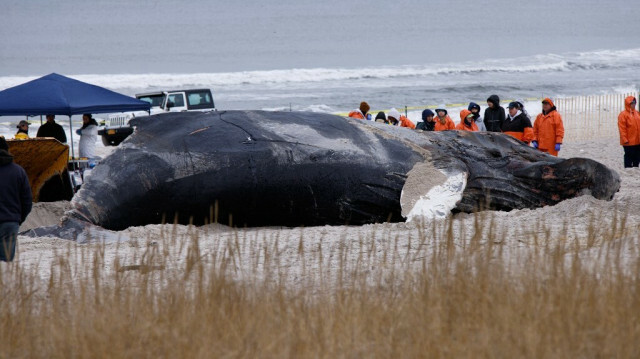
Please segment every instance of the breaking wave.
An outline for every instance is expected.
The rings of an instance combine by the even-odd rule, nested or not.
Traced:
[[[570,53],[562,55],[552,54],[506,59],[495,59],[480,61],[438,64],[377,67],[355,68],[324,68],[214,73],[177,74],[165,73],[137,74],[88,74],[68,75],[74,78],[112,89],[178,88],[193,87],[210,87],[256,85],[279,85],[381,79],[450,76],[465,74],[500,73],[532,73],[565,72],[585,70],[599,70],[631,68],[640,70],[640,48],[623,50],[604,50],[588,52]],[[0,76],[0,89],[11,87],[36,78],[39,76]]]

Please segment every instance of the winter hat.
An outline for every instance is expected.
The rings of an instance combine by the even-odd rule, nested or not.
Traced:
[[[487,100],[487,102],[491,102],[492,103],[496,106],[499,106],[500,104],[500,99],[498,95],[492,94]]]
[[[480,107],[477,103],[473,102],[470,102],[468,106],[468,110],[471,111],[475,108],[478,109],[479,112],[481,108]]]
[[[387,116],[387,117],[391,117],[397,120],[398,121],[400,120],[400,116],[401,116],[398,110],[394,108],[392,108],[389,112]]]
[[[448,110],[447,112],[445,104],[440,104],[436,109],[436,113],[440,111],[444,111],[446,116],[448,114]]]
[[[519,109],[521,105],[520,104],[519,102],[513,101],[515,102],[510,102],[508,106],[509,109],[513,108],[517,108]]]
[[[460,117],[463,122],[468,116],[473,115],[470,110],[467,110],[463,109],[460,113]]]
[[[553,102],[550,98],[545,98],[542,102],[542,104],[547,103],[552,107],[556,107],[555,106]]]
[[[23,125],[25,125],[29,126],[29,122],[25,120],[21,120],[16,127],[19,128]]]
[[[0,136],[0,150],[3,150],[8,151],[8,145],[4,137]]]
[[[368,103],[363,101],[360,105],[359,108],[363,115],[369,112],[370,108],[369,104]]]
[[[382,111],[381,111],[376,115],[375,120],[382,120],[383,122],[386,121],[386,116],[384,112]]]
[[[431,116],[431,117],[435,116],[434,112],[429,109],[425,109],[422,113],[422,120],[425,121],[426,121],[427,117]]]

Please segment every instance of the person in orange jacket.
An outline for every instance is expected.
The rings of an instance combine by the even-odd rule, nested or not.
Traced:
[[[542,102],[542,112],[537,117],[534,124],[533,129],[534,134],[532,143],[534,148],[536,148],[543,152],[556,156],[561,149],[564,135],[564,128],[562,118],[555,106],[550,98],[545,98]]]
[[[444,105],[440,105],[436,110],[436,122],[434,130],[435,131],[455,130],[455,124],[448,115],[448,113]]]
[[[625,100],[625,110],[620,113],[618,117],[618,124],[620,136],[620,143],[623,147],[624,151],[624,168],[639,167],[640,163],[640,115],[635,107],[637,102],[636,98],[632,96],[628,96]]]
[[[401,115],[397,109],[393,108],[392,108],[387,115],[388,120],[392,122],[395,122],[398,126],[402,127],[406,127],[411,129],[415,129],[415,124],[405,116]]]
[[[517,101],[515,102],[511,102],[508,107],[508,114],[502,125],[502,132],[528,144],[532,141],[534,134],[530,119],[526,115],[523,111],[523,105]]]
[[[475,115],[470,111],[464,108],[460,113],[461,122],[454,128],[457,130],[476,132],[479,130],[477,125],[475,122]]]
[[[348,117],[353,118],[364,120],[371,120],[371,116],[369,113],[370,107],[368,103],[363,101],[360,105],[358,109],[351,111],[348,115]]]

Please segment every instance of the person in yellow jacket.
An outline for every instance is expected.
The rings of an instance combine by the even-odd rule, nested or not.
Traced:
[[[624,168],[639,167],[640,163],[640,115],[635,107],[637,102],[636,98],[632,96],[628,96],[625,100],[625,110],[620,113],[618,117],[618,124],[620,136],[620,143],[623,147],[624,151]]]
[[[28,133],[29,125],[28,121],[24,120],[21,120],[17,126],[18,130],[14,137],[14,139],[28,139],[29,137]]]
[[[534,124],[533,129],[534,134],[532,143],[534,148],[536,148],[543,152],[546,152],[554,156],[557,156],[562,144],[564,135],[564,128],[562,118],[558,112],[554,104],[550,98],[545,98],[542,102],[543,111],[537,117]]]

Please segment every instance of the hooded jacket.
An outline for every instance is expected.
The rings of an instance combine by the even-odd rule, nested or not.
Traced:
[[[362,112],[358,109],[351,111],[348,115],[348,117],[353,118],[364,120],[365,118],[365,117]]]
[[[22,223],[30,212],[32,205],[32,195],[27,176],[23,168],[13,162],[13,156],[6,150],[0,148],[0,223],[5,222],[11,222]]]
[[[390,124],[395,125],[400,125],[399,120],[401,116],[398,110],[394,108],[393,108],[389,110],[387,114],[387,120]],[[392,122],[391,118],[395,119],[397,121],[396,123]]]
[[[495,106],[486,108],[484,113],[483,122],[487,130],[491,132],[501,132],[502,125],[506,118],[505,110],[500,105],[500,98],[496,95],[491,95],[487,100],[487,102],[490,102]]]
[[[468,110],[470,111],[474,108],[478,110],[478,112],[474,114],[474,118],[479,131],[486,131],[486,127],[482,116],[480,116],[480,114],[481,106],[474,102],[470,102],[468,106]]]
[[[422,121],[424,122],[420,122],[416,125],[416,129],[418,130],[429,131],[435,131],[435,128],[436,122]]]
[[[455,129],[455,125],[451,118],[447,115],[446,114],[444,119],[438,118],[440,117],[435,117],[435,122],[434,131],[440,131],[453,130]]]
[[[551,109],[546,114],[544,111],[538,115],[533,126],[534,136],[533,140],[537,141],[540,150],[551,154],[557,156],[558,152],[554,150],[556,144],[562,144],[564,135],[564,128],[562,119],[551,99],[545,98],[542,103],[547,102],[551,105]]]
[[[462,130],[466,131],[477,132],[478,131],[478,127],[475,122],[476,121],[472,121],[468,123],[467,122],[466,120],[467,116],[472,115],[471,111],[464,109],[460,112],[460,116],[461,120],[459,124],[454,128],[457,130]]]
[[[432,123],[427,120],[428,117],[435,117],[435,114],[429,109],[425,109],[422,113],[422,122],[420,122],[416,125],[416,129],[427,131],[434,131],[435,127],[435,119]]]
[[[398,126],[403,127],[414,129],[416,128],[415,124],[405,116],[400,114],[398,110],[394,108],[392,108],[387,115],[387,117],[392,117],[398,120]]]
[[[636,109],[631,107],[631,103],[635,98],[632,96],[628,96],[625,100],[625,110],[620,113],[618,117],[618,124],[620,136],[620,144],[623,146],[633,146],[640,145],[640,114]]]
[[[400,127],[404,127],[412,129],[416,129],[416,125],[404,115],[401,115],[399,121],[399,125]]]
[[[515,117],[508,116],[504,122],[502,126],[502,132],[528,144],[534,137],[532,125],[530,120],[523,112],[519,111],[518,112]]]

